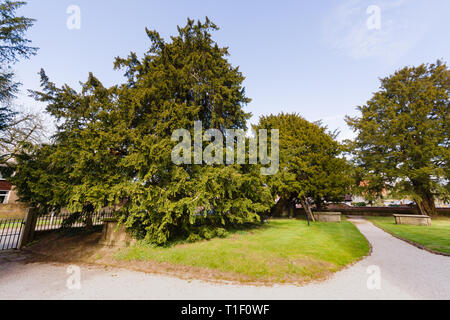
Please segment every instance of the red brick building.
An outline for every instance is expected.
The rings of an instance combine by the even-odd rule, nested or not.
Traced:
[[[0,176],[0,204],[8,204],[15,203],[17,199],[16,195],[14,191],[11,183],[3,179],[1,175]]]

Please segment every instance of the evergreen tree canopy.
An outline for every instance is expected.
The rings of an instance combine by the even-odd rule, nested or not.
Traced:
[[[171,159],[172,148],[178,143],[171,140],[173,130],[183,128],[193,132],[194,121],[201,120],[204,129],[216,128],[222,131],[229,128],[245,128],[246,120],[251,116],[242,109],[249,101],[242,85],[244,76],[227,61],[228,51],[213,41],[210,33],[218,28],[206,18],[205,23],[188,20],[186,26],[178,29],[178,35],[167,42],[155,31],[146,30],[152,46],[141,60],[132,52],[127,59],[117,58],[114,67],[124,70],[127,82],[107,89],[92,75],[83,83],[81,93],[67,86],[59,88],[41,70],[42,92],[34,92],[35,98],[48,104],[47,111],[59,121],[54,145],[43,147],[17,157],[16,174],[12,179],[19,192],[19,196],[46,211],[67,208],[74,213],[85,216],[106,206],[116,208],[119,219],[139,237],[157,244],[163,244],[176,237],[187,237],[191,240],[219,235],[229,226],[258,222],[261,214],[270,209],[272,200],[256,165],[220,165],[174,164]]]
[[[29,18],[16,16],[16,10],[26,3],[22,1],[16,1],[2,0],[0,3],[0,130],[4,129],[11,120],[15,113],[11,111],[10,107],[6,102],[13,98],[18,89],[19,83],[14,82],[14,73],[10,67],[21,58],[26,59],[35,54],[37,49],[28,45],[30,41],[24,37],[27,29],[33,25],[34,20]]]
[[[361,168],[368,192],[379,193],[385,188],[399,194],[413,197],[418,205],[422,214],[435,215],[436,211],[434,201],[436,197],[448,199],[450,174],[449,165],[450,153],[449,149],[450,71],[444,62],[438,61],[434,64],[423,64],[417,67],[406,67],[396,72],[391,76],[381,79],[381,87],[365,105],[358,107],[361,117],[347,118],[347,123],[356,131],[358,135],[353,145],[356,164]]]
[[[280,167],[277,174],[268,178],[273,195],[280,195],[279,205],[283,206],[300,202],[305,209],[309,210],[309,205],[313,203],[319,207],[325,201],[341,201],[351,183],[348,173],[349,165],[345,159],[341,157],[342,149],[339,143],[335,141],[334,136],[326,132],[326,128],[317,123],[309,122],[297,114],[282,114],[261,117],[257,128],[280,128],[279,149]]]

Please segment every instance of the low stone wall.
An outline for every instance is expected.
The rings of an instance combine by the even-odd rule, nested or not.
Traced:
[[[319,210],[322,212],[334,212],[338,211],[345,215],[371,216],[391,216],[394,214],[402,214],[417,215],[419,214],[416,208],[410,207],[352,207],[348,206],[348,207],[329,209],[323,208]],[[450,216],[450,208],[437,208],[438,215]],[[296,208],[295,213],[296,216],[303,216],[306,214],[302,208]]]
[[[123,225],[118,226],[118,222],[114,219],[104,219],[101,239],[99,240],[99,244],[107,246],[127,247],[136,244],[136,240],[128,233]]]
[[[429,216],[421,215],[404,215],[394,214],[395,223],[398,224],[418,225],[427,226],[431,226],[431,219]]]
[[[0,204],[0,219],[5,218],[17,219],[24,218],[26,214],[26,205],[21,203],[9,203],[7,204]]]
[[[341,213],[339,212],[313,212],[314,217],[317,221],[324,222],[341,222]]]

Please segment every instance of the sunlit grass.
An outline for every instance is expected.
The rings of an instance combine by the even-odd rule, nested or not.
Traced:
[[[441,217],[432,219],[432,226],[421,226],[407,225],[403,224],[399,225],[395,224],[394,217],[368,217],[368,219],[378,226],[393,234],[405,239],[415,242],[429,249],[440,252],[450,254],[450,218],[446,217]]]
[[[207,268],[215,270],[243,275],[254,280],[271,280],[282,281],[292,279],[315,279],[357,260],[369,252],[369,246],[366,240],[352,223],[345,221],[338,223],[325,223],[317,222],[308,227],[305,220],[285,220],[279,219],[270,221],[262,227],[245,231],[232,232],[225,238],[217,238],[207,241],[192,243],[179,244],[169,247],[137,246],[123,250],[117,254],[116,258],[126,260],[149,260],[186,266]]]

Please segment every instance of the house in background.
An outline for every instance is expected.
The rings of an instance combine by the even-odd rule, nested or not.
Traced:
[[[0,204],[6,204],[11,200],[9,200],[11,195],[12,191],[11,192],[12,187],[11,183],[10,183],[4,179],[3,178],[1,172],[0,174]]]
[[[16,198],[15,194],[12,190],[12,184],[4,179],[0,172],[0,204],[6,204],[10,203],[15,202]]]
[[[5,218],[23,218],[26,213],[26,204],[19,202],[16,193],[12,184],[4,179],[0,173],[0,219]]]

